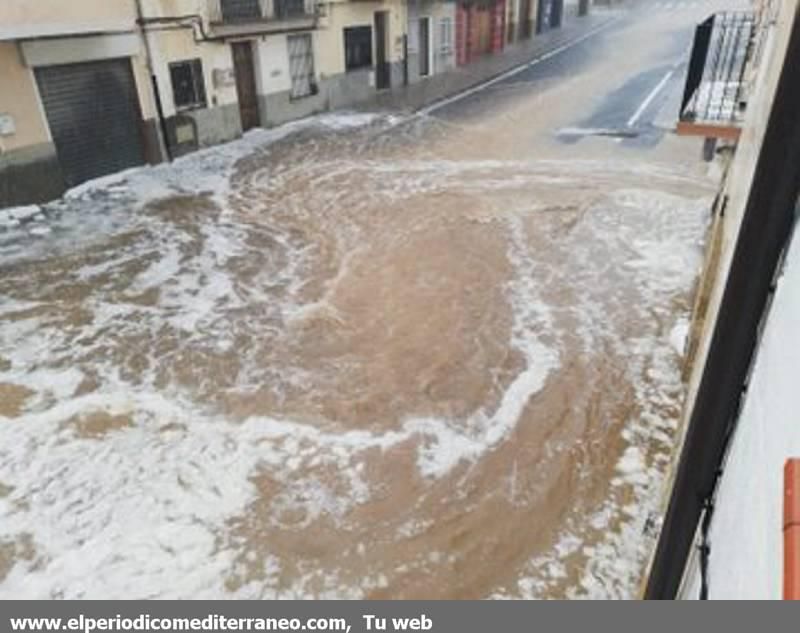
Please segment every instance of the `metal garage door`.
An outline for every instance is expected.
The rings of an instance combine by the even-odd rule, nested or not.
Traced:
[[[129,58],[35,68],[35,73],[50,129],[67,186],[71,187],[90,179],[143,163],[143,151],[140,130],[140,118],[136,90]]]

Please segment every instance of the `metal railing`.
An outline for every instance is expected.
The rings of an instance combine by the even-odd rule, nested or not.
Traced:
[[[315,15],[316,7],[316,0],[208,0],[209,16],[211,22],[221,24],[238,24],[274,20],[284,20],[298,18],[311,17]]]
[[[740,121],[746,104],[745,83],[745,72],[750,57],[755,29],[755,17],[753,12],[721,12],[713,15],[699,25],[696,29],[681,108],[680,121],[730,124]]]

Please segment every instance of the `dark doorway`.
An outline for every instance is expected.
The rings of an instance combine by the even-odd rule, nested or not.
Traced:
[[[537,25],[536,32],[540,33],[552,28],[557,28],[561,26],[563,14],[563,4],[564,0],[540,0],[538,5],[537,14]]]
[[[553,0],[552,4],[552,8],[550,24],[550,28],[557,28],[561,26],[563,13],[563,0]]]
[[[372,26],[358,26],[356,27],[349,27],[344,29],[345,67],[347,72],[355,71],[373,67],[372,40]]]
[[[431,53],[430,38],[430,17],[424,17],[419,19],[419,72],[420,76],[427,76],[431,74],[430,53]]]
[[[374,13],[375,41],[375,75],[376,87],[378,90],[387,89],[391,87],[390,66],[387,60],[388,11],[380,11]]]
[[[253,57],[251,42],[240,42],[231,44],[233,56],[237,92],[241,118],[242,130],[246,131],[260,125]]]
[[[520,24],[520,39],[527,39],[531,37],[532,33],[531,4],[531,0],[521,0],[520,5],[520,16],[519,20]]]

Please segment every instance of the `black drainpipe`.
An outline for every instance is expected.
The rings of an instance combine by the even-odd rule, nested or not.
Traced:
[[[143,41],[145,52],[147,69],[151,79],[151,83],[153,90],[153,96],[157,114],[159,121],[159,142],[160,148],[168,161],[172,161],[172,153],[170,149],[168,133],[158,86],[157,80],[152,61],[153,58],[149,41],[146,31],[145,23],[141,0],[135,0],[137,15],[137,23]]]
[[[668,509],[663,524],[645,594],[646,599],[674,599],[679,590],[701,514],[712,500],[754,354],[761,320],[767,305],[779,262],[791,236],[800,179],[800,23],[795,8],[791,35],[748,200],[695,404],[691,415]],[[784,464],[765,464],[770,468],[782,468]]]

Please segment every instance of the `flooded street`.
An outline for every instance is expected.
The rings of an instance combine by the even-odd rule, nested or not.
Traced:
[[[682,337],[700,264],[714,181],[699,159],[699,142],[659,130],[656,120],[669,95],[654,101],[629,139],[597,135],[565,140],[558,130],[579,127],[631,78],[679,59],[700,9],[630,18],[550,62],[427,115],[329,114],[193,154],[170,165],[139,169],[81,188],[42,210],[45,220],[0,228],[0,597],[99,598],[353,598],[633,597],[652,541],[646,524],[657,506],[680,412]],[[659,77],[626,102],[628,120]]]

